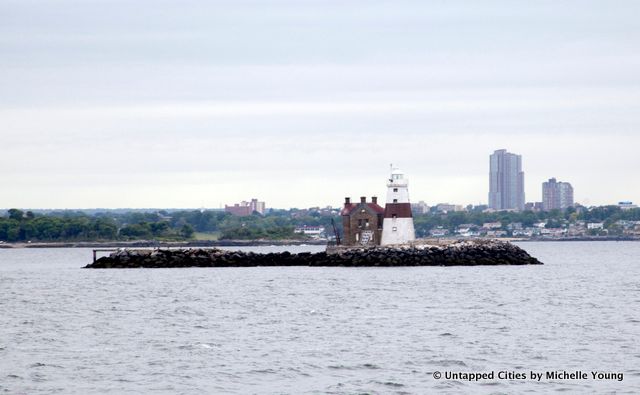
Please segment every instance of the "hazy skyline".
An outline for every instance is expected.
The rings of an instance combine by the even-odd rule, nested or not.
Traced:
[[[406,171],[411,201],[486,204],[489,185],[489,155],[501,147],[522,156],[526,201],[541,201],[542,183],[552,177],[573,184],[576,202],[589,205],[616,203],[621,200],[639,202],[640,134],[640,26],[637,22],[640,3],[633,1],[545,1],[527,2],[493,1],[325,1],[215,2],[193,1],[60,1],[0,0],[0,207],[50,208],[135,207],[216,207],[256,197],[273,207],[339,206],[345,196],[376,195],[384,199],[390,162]]]

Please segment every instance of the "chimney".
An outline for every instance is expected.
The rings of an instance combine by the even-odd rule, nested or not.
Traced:
[[[372,196],[372,202],[373,204],[377,204],[377,198],[376,196]]]
[[[362,204],[366,203],[366,197],[364,196],[363,195],[360,199],[361,203],[364,203]]]
[[[350,203],[350,197],[345,197],[345,205],[351,204]]]

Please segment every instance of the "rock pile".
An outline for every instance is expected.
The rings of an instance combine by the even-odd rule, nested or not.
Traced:
[[[132,250],[124,249],[114,252],[109,256],[100,258],[85,268],[159,268],[182,267],[240,267],[263,266],[343,266],[347,267],[368,266],[453,266],[541,264],[542,263],[520,248],[510,243],[497,241],[461,241],[444,246],[425,245],[406,247],[383,247],[339,250],[333,253],[322,252],[318,253],[301,253],[293,254],[289,252],[263,254],[250,252],[230,251],[218,249],[172,249]]]

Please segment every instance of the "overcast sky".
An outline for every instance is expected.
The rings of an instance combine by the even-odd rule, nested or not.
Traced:
[[[576,201],[590,205],[640,200],[640,1],[442,1],[196,1],[0,0],[0,207],[44,208],[141,207],[214,207],[255,197],[266,201],[268,207],[340,206],[345,196],[385,196],[389,162],[399,165],[409,177],[411,201],[487,204],[489,154],[502,147],[523,156],[527,201],[541,201],[541,183],[551,177],[573,183]]]

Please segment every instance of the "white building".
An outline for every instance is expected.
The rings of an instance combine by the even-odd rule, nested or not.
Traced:
[[[296,227],[294,230],[294,233],[299,233],[311,236],[314,236],[319,237],[325,233],[325,228],[322,226],[310,226],[304,225],[300,227]]]
[[[498,229],[502,228],[502,223],[500,222],[488,222],[483,224],[482,228],[487,229]]]
[[[634,209],[639,207],[630,201],[623,201],[618,203],[618,207],[623,210],[629,210]]]
[[[415,232],[408,192],[408,180],[404,178],[404,174],[400,169],[391,167],[391,177],[388,181],[387,186],[388,187],[381,240],[381,245],[385,245],[404,244],[415,240]]]
[[[432,228],[429,232],[432,237],[444,237],[448,235],[449,233],[448,229],[445,229],[441,226],[438,227],[433,229]]]
[[[461,205],[452,204],[446,203],[438,203],[436,207],[436,211],[441,213],[456,212],[464,211],[464,207]]]

